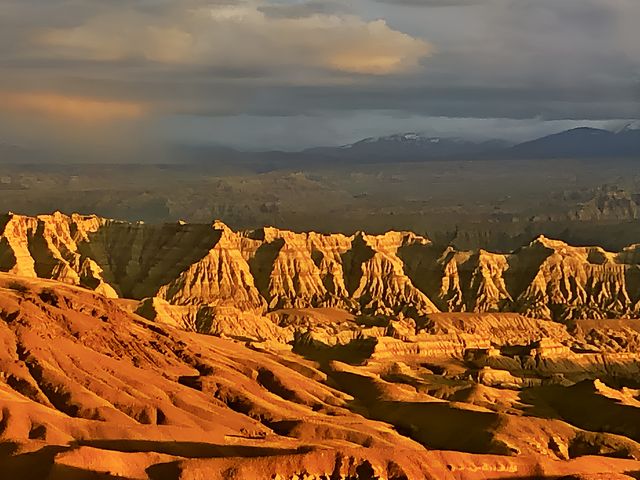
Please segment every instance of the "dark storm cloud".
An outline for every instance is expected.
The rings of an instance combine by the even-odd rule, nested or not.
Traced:
[[[383,86],[352,86],[348,87],[280,87],[264,88],[260,94],[251,98],[248,113],[266,116],[295,116],[302,112],[316,114],[328,111],[338,112],[363,111],[371,110],[404,112],[408,114],[438,117],[511,118],[515,119],[540,118],[552,120],[565,119],[602,119],[635,118],[638,113],[637,103],[628,101],[631,95],[637,95],[639,91],[613,90],[604,93],[598,88],[577,88],[570,93],[558,92],[554,86],[533,88],[512,88],[483,86],[473,87],[444,87],[414,86],[392,90]],[[206,116],[214,116],[241,113],[231,105],[231,110],[219,110],[202,104],[191,112]]]

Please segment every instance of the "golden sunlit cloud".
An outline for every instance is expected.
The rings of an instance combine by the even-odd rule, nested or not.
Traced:
[[[330,68],[351,73],[382,75],[405,72],[418,66],[420,59],[433,53],[433,47],[428,43],[400,32],[391,30],[383,20],[366,23],[361,22],[353,24],[351,31],[340,39],[340,43],[328,44],[325,54],[325,62]]]
[[[433,52],[433,46],[424,40],[393,29],[383,20],[367,21],[353,15],[336,15],[318,14],[297,18],[284,18],[270,17],[258,9],[260,3],[240,5],[215,5],[179,13],[173,17],[160,20],[141,15],[119,14],[100,15],[90,19],[84,24],[68,29],[52,29],[35,39],[38,43],[61,57],[97,61],[115,61],[140,58],[153,62],[177,65],[205,65],[223,68],[263,68],[271,70],[277,67],[311,68],[313,76],[317,74],[316,69],[361,74],[382,75],[403,73],[420,65],[420,60]],[[117,36],[112,35],[115,30],[121,33]]]
[[[105,122],[122,119],[133,119],[142,116],[146,113],[146,107],[139,103],[89,98],[91,97],[70,96],[45,92],[0,92],[0,108],[20,113],[28,113],[83,122]]]
[[[341,52],[331,56],[327,60],[328,65],[337,70],[353,73],[380,75],[388,74],[398,70],[401,59],[394,56],[374,55],[362,55],[356,52]]]

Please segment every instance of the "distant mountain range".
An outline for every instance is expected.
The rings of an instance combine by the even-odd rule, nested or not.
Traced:
[[[576,128],[518,144],[499,139],[480,141],[459,137],[438,137],[426,136],[411,132],[379,137],[367,138],[351,144],[335,147],[320,147],[307,149],[300,152],[258,152],[232,155],[236,160],[243,159],[245,164],[260,165],[264,168],[296,167],[337,163],[357,164],[399,162],[417,162],[438,160],[539,159],[615,159],[640,158],[640,128],[630,125],[617,131],[583,127]]]
[[[581,127],[546,136],[515,145],[504,140],[474,141],[462,138],[432,137],[424,136],[414,133],[396,134],[382,137],[368,138],[355,143],[339,147],[330,147],[307,149],[303,153],[327,158],[363,162],[396,161],[414,161],[444,159],[479,159],[496,158],[533,159],[574,158],[578,159],[597,158],[625,158],[640,157],[640,130],[630,125],[618,131]]]
[[[231,168],[246,168],[252,171],[267,171],[282,168],[299,168],[337,163],[360,164],[398,162],[418,162],[435,160],[540,159],[568,158],[577,159],[615,159],[640,158],[640,123],[636,122],[616,131],[584,127],[580,127],[517,144],[499,139],[479,141],[461,137],[435,137],[422,135],[414,132],[367,138],[351,144],[334,147],[316,147],[297,152],[274,151],[246,152],[223,146],[197,145],[178,145],[167,154],[170,163]],[[57,163],[53,155],[0,142],[0,163]]]
[[[511,143],[501,140],[492,140],[479,142],[457,137],[450,138],[444,137],[428,137],[413,133],[406,133],[380,137],[375,137],[364,139],[355,143],[339,147],[324,147],[305,150],[303,153],[312,155],[363,162],[372,162],[393,160],[398,161],[416,161],[416,160],[484,155],[509,148]]]
[[[640,130],[630,126],[614,132],[608,130],[580,127],[519,144],[507,149],[503,153],[512,158],[617,158],[640,157]]]

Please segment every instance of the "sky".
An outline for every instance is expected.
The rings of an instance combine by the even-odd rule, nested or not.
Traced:
[[[29,0],[0,1],[0,143],[106,153],[147,151],[174,143],[230,145],[241,149],[301,149],[309,146],[346,144],[364,137],[410,131],[434,135],[523,140],[579,125],[612,128],[640,117],[640,1],[634,0]]]

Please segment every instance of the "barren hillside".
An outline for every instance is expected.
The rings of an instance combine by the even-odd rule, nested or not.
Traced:
[[[383,235],[297,233],[270,228],[236,233],[220,222],[209,225],[170,224],[155,226],[59,213],[34,217],[5,215],[0,238],[0,312],[0,337],[6,347],[0,355],[1,467],[12,478],[255,479],[420,479],[555,478],[573,474],[582,478],[629,478],[640,472],[640,382],[638,303],[638,255],[635,245],[615,254],[596,247],[576,247],[542,237],[510,254],[456,251],[409,232],[389,232]]]
[[[385,327],[367,327],[334,309],[280,311],[282,321],[295,331],[294,342],[245,342],[202,335],[151,322],[128,311],[132,304],[55,282],[5,275],[0,276],[0,337],[5,347],[1,355],[0,403],[2,410],[0,467],[6,478],[297,479],[438,479],[551,478],[580,474],[584,478],[623,478],[640,470],[639,392],[621,385],[639,377],[635,347],[613,349],[592,337],[603,325],[585,325],[584,331],[570,335],[562,325],[509,314],[434,314],[418,333],[410,321],[392,321]],[[633,328],[618,324],[618,336],[631,340]],[[591,351],[576,354],[579,342]],[[594,376],[607,378],[608,386]]]

